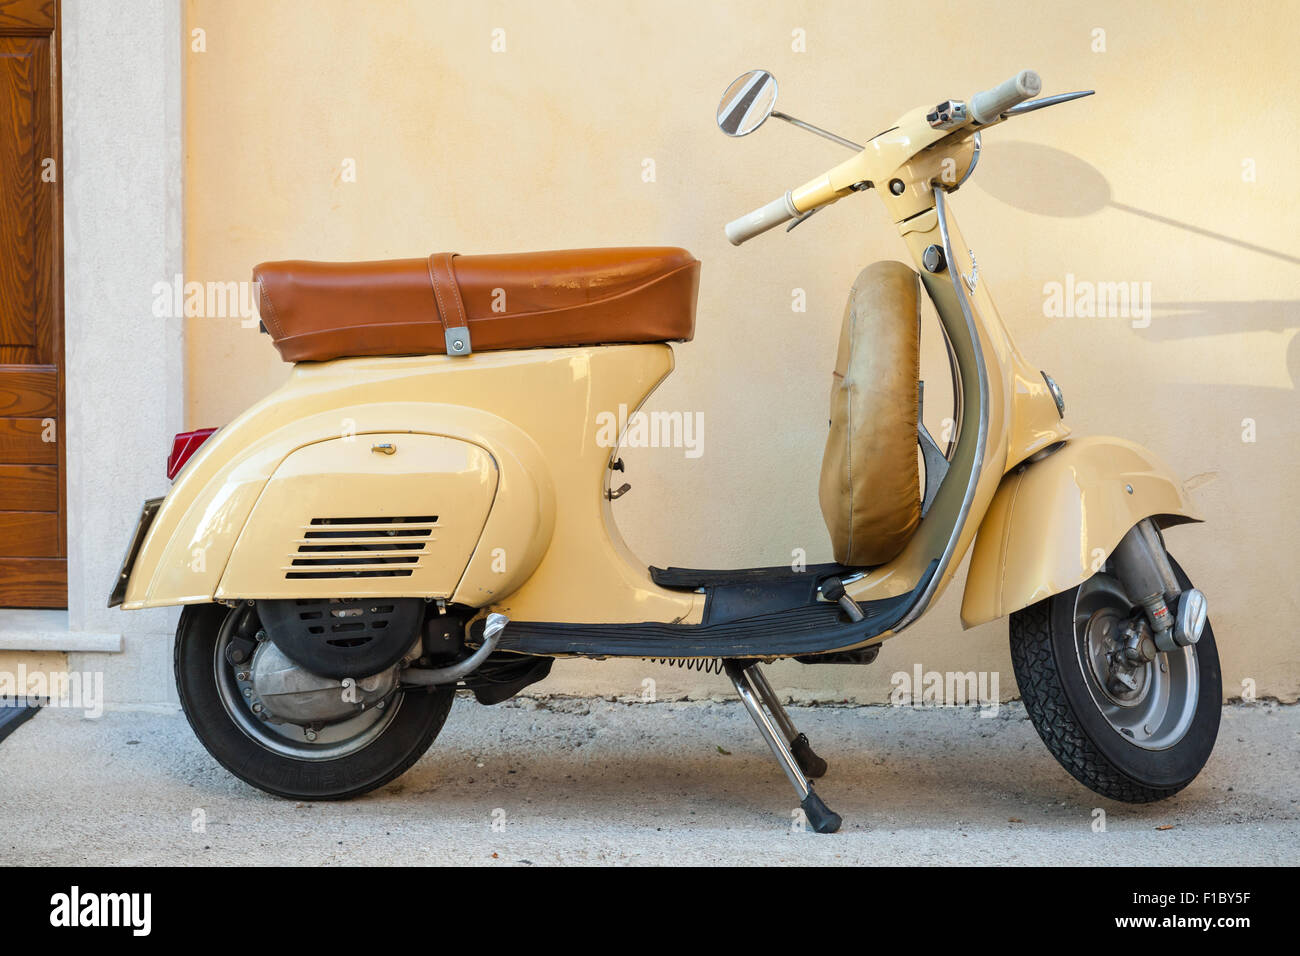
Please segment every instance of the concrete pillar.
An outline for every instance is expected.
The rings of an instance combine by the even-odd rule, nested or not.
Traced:
[[[123,4],[86,0],[63,0],[62,55],[67,443],[69,630],[122,634],[121,653],[73,653],[68,660],[72,670],[104,670],[106,702],[110,706],[172,702],[171,647],[176,609],[127,612],[104,607],[142,501],[167,490],[164,466],[172,434],[183,429],[184,399],[183,319],[152,316],[152,286],[183,271],[182,118],[183,14],[179,0],[155,0]]]

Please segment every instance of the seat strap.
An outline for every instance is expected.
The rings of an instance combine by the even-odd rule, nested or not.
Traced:
[[[453,263],[456,253],[437,253],[429,257],[428,264],[429,274],[434,293],[439,319],[444,328],[447,355],[457,357],[473,354],[466,315]]]

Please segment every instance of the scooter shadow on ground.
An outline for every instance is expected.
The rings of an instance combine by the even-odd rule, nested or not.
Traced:
[[[780,808],[785,791],[779,779],[762,772],[768,761],[760,742],[743,736],[744,714],[735,704],[698,704],[663,716],[658,705],[643,705],[670,720],[672,733],[656,735],[657,745],[672,744],[671,754],[642,752],[622,710],[643,706],[610,704],[619,721],[601,730],[592,728],[589,714],[528,700],[485,711],[464,699],[459,708],[482,715],[474,727],[451,733],[396,782],[349,802],[301,803],[268,796],[213,767],[196,777],[193,762],[206,763],[203,749],[185,738],[182,750],[155,746],[175,735],[137,735],[140,744],[116,748],[113,761],[122,766],[122,779],[138,780],[159,774],[188,783],[186,808],[224,806],[254,806],[277,817],[307,812],[333,819],[380,818],[387,822],[428,820],[429,797],[437,797],[441,822],[459,827],[504,805],[513,821],[531,826],[575,821],[600,826],[609,806],[644,812],[646,826],[672,825],[676,821],[729,821],[735,813],[782,830],[789,824]],[[1010,703],[996,718],[980,718],[976,709],[946,716],[945,728],[973,743],[968,747],[945,747],[935,732],[932,711],[903,708],[799,708],[796,717],[819,737],[831,766],[823,786],[846,813],[846,830],[959,830],[984,817],[1004,818],[1009,831],[1076,820],[1084,833],[1102,808],[1111,830],[1190,824],[1231,814],[1236,824],[1295,817],[1296,805],[1240,786],[1250,765],[1273,756],[1251,735],[1227,735],[1232,742],[1211,760],[1202,779],[1166,802],[1133,805],[1094,796],[1062,775],[1040,746],[1020,706]],[[1253,717],[1253,707],[1229,708],[1228,721]],[[696,720],[693,708],[706,708],[723,722]],[[627,823],[625,813],[608,823]],[[539,714],[546,726],[537,736]]]
[[[430,752],[397,781],[363,800],[399,800],[436,795],[441,807],[479,808],[540,793],[571,794],[564,802],[631,803],[653,814],[686,815],[705,805],[724,814],[744,812],[761,819],[774,813],[787,792],[780,779],[764,773],[770,757],[760,741],[743,736],[745,714],[733,704],[715,705],[735,733],[722,736],[714,723],[701,735],[684,721],[663,729],[675,745],[672,755],[644,754],[625,738],[603,741],[586,714],[550,714],[561,722],[541,738],[535,737],[533,711],[518,706],[500,710],[504,725],[490,747],[452,737]],[[889,708],[833,708],[832,721],[820,720],[817,708],[800,708],[796,717],[815,737],[831,768],[821,783],[855,827],[926,828],[953,823],[953,807],[968,807],[972,813],[1006,810],[1010,816],[1032,812],[1090,820],[1098,805],[1129,820],[1164,820],[1217,800],[1215,791],[1201,785],[1162,804],[1130,805],[1092,795],[1061,774],[1049,756],[1035,753],[1040,744],[1022,707],[1005,704],[1002,717],[982,718],[976,708],[945,716],[958,722],[947,726],[978,744],[967,748],[936,748],[931,711]],[[846,714],[864,718],[865,726],[853,726],[838,719]]]

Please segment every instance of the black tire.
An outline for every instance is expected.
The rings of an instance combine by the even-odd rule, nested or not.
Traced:
[[[1081,783],[1102,796],[1129,803],[1146,803],[1170,797],[1188,785],[1205,766],[1215,743],[1221,716],[1222,688],[1219,660],[1213,630],[1208,620],[1194,651],[1199,678],[1194,715],[1182,738],[1164,750],[1144,749],[1117,732],[1099,710],[1090,692],[1075,648],[1074,610],[1077,587],[1010,615],[1010,644],[1013,667],[1024,705],[1041,739],[1060,764]],[[1182,588],[1192,586],[1180,567],[1170,559]]]
[[[293,800],[340,800],[358,796],[386,784],[403,773],[425,753],[444,724],[454,697],[454,687],[402,692],[397,711],[378,736],[354,752],[331,759],[299,759],[276,752],[255,741],[231,716],[219,693],[214,672],[214,656],[219,634],[228,609],[219,605],[195,605],[184,608],[178,627],[174,651],[174,670],[181,706],[197,737],[212,756],[232,774],[267,793]]]

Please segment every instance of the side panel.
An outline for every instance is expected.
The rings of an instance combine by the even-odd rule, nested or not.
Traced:
[[[455,602],[472,606],[488,606],[518,621],[562,621],[572,623],[698,622],[702,616],[703,597],[697,593],[665,590],[652,582],[646,565],[629,550],[618,529],[608,492],[613,474],[609,467],[626,421],[673,368],[673,352],[667,344],[554,350],[556,357],[533,381],[531,391],[513,389],[509,417],[536,440],[556,487],[554,530],[548,550],[529,578],[516,589],[504,587],[497,558],[512,569],[514,552],[499,546],[489,526],[455,596]]]
[[[496,467],[496,493],[467,567],[459,556],[453,563],[465,570],[451,593],[454,602],[503,610],[517,620],[632,621],[699,620],[703,600],[699,594],[661,589],[621,541],[606,494],[609,462],[618,436],[607,424],[624,408],[636,408],[672,368],[672,351],[666,344],[479,352],[467,357],[421,356],[348,359],[296,365],[286,384],[214,434],[183,468],[148,532],[128,580],[123,609],[208,602],[220,594],[235,598],[266,592],[263,582],[250,580],[247,562],[265,562],[261,574],[284,575],[284,528],[243,555],[245,526],[273,476],[299,450],[352,436],[368,457],[370,445],[386,440],[396,443],[398,462],[415,437],[441,436],[477,446]],[[366,482],[358,477],[356,488],[327,480],[310,484],[313,514],[298,517],[370,516],[378,495],[355,490]],[[401,585],[407,578],[389,577],[386,596],[442,596],[445,580],[417,593]],[[298,507],[290,495],[277,495],[285,508]],[[433,511],[444,521],[453,513],[442,507]],[[268,528],[280,526],[272,507]],[[333,580],[333,590],[353,592]]]
[[[277,468],[266,485],[238,539],[218,589],[217,598],[365,597],[392,594],[396,587],[409,594],[445,598],[451,596],[477,543],[497,489],[497,469],[490,455],[477,445],[446,437],[405,433],[354,436],[315,443],[292,453]]]
[[[1168,467],[1144,447],[1119,438],[1091,437],[1069,441],[1058,451],[1037,462],[1021,465],[1005,475],[981,524],[971,557],[962,608],[962,622],[967,628],[996,619],[1075,586],[1096,572],[1126,532],[1141,519],[1153,516],[1169,516],[1173,523],[1201,520],[1181,484]]]
[[[293,397],[294,381],[210,437],[181,472],[149,529],[128,581],[124,610],[213,601],[238,539],[266,484],[282,462],[297,450],[350,435],[367,449],[380,435],[392,441],[394,433],[382,428],[401,421],[415,435],[440,435],[474,444],[486,452],[497,468],[496,496],[482,533],[513,557],[508,568],[493,577],[502,589],[514,589],[527,579],[549,546],[555,518],[555,487],[536,443],[520,430],[490,412],[460,406],[398,400],[399,389],[390,403],[342,404],[298,419],[282,405],[312,405],[331,396],[318,394]],[[333,510],[353,511],[357,504],[340,495]]]

